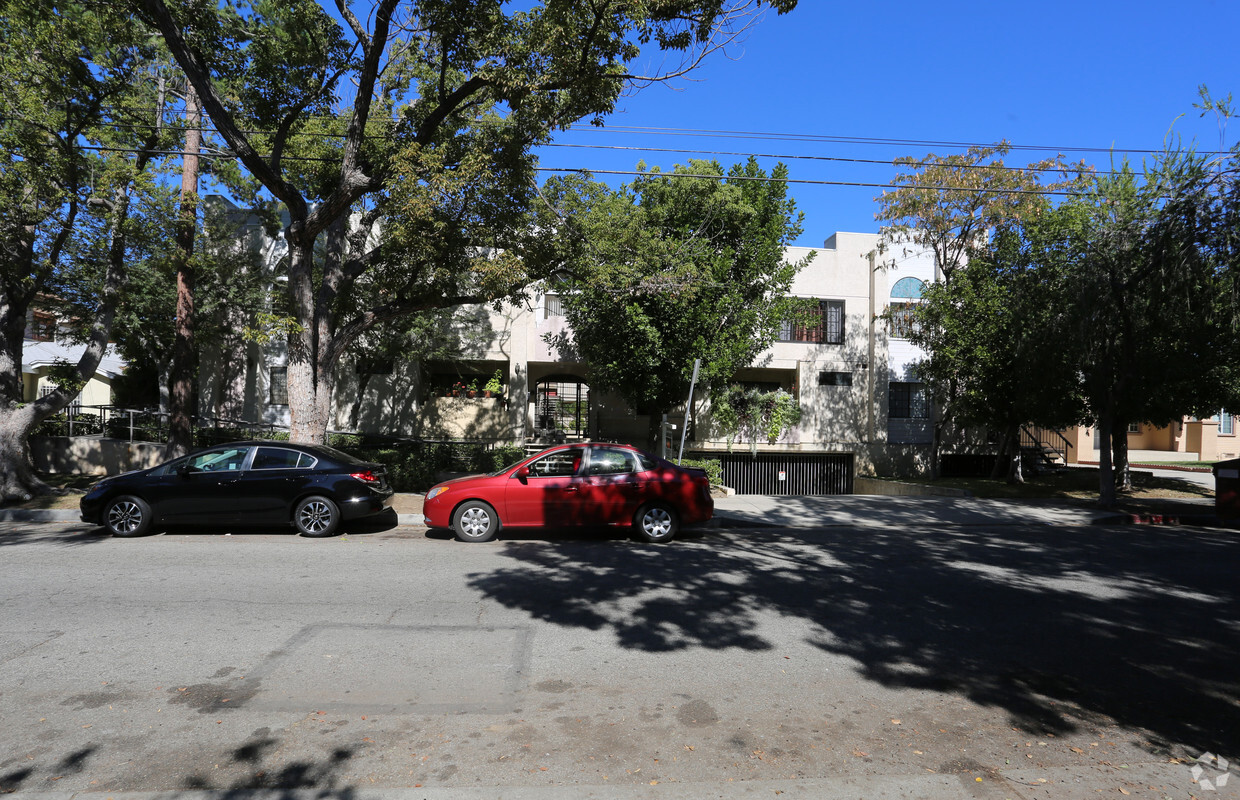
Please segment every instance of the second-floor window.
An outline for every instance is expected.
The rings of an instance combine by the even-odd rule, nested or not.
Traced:
[[[912,302],[892,302],[889,307],[888,323],[888,333],[892,338],[905,339],[911,338],[912,334],[920,329],[916,315],[917,304]]]
[[[270,396],[269,403],[273,405],[288,405],[287,377],[287,367],[278,367],[274,366],[270,368]]]
[[[845,325],[845,306],[843,300],[821,300],[812,320],[787,320],[781,325],[778,340],[785,342],[801,342],[823,344],[843,344]]]
[[[544,319],[548,319],[554,317],[564,317],[563,302],[562,296],[551,294],[544,295]]]
[[[38,311],[32,311],[25,333],[25,338],[37,341],[54,341],[57,325],[55,315]]]

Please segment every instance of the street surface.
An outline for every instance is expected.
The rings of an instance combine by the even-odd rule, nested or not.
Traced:
[[[615,532],[529,534],[478,546],[429,537],[421,528],[360,529],[323,541],[267,532],[176,532],[123,541],[81,524],[0,522],[0,792],[18,797],[159,798],[713,798],[758,797],[954,798],[1237,797],[1240,777],[1193,761],[1205,752],[1240,761],[1240,539],[1235,531],[1175,527],[1020,524],[933,524],[725,529],[690,532],[668,546],[638,544]]]

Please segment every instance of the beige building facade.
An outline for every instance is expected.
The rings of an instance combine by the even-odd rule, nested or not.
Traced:
[[[898,247],[879,255],[879,235],[841,232],[830,236],[820,248],[793,247],[786,250],[789,261],[814,256],[793,282],[793,295],[819,301],[823,321],[815,329],[786,325],[777,340],[734,379],[767,390],[781,388],[797,398],[804,411],[800,425],[775,443],[758,443],[761,454],[850,455],[859,474],[908,472],[925,463],[930,439],[929,404],[911,369],[919,354],[884,317],[890,305],[907,306],[918,301],[920,288],[934,278],[933,255]],[[448,327],[454,347],[441,361],[343,365],[338,377],[332,429],[432,439],[471,439],[512,443],[547,441],[558,437],[602,439],[644,444],[651,423],[617,396],[591,388],[589,366],[563,345],[566,323],[556,294],[536,294],[523,306],[458,308]],[[258,396],[252,405],[263,421],[284,425],[288,420],[287,399],[282,393],[284,359],[279,347],[268,350],[255,382]],[[685,450],[695,455],[750,451],[750,442],[728,441],[712,429],[709,396],[699,390],[694,401],[693,426]],[[680,431],[687,415],[682,407],[668,420]],[[499,396],[484,397],[487,384],[499,383]]]

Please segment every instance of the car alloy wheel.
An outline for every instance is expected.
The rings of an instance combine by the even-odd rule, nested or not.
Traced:
[[[301,501],[296,508],[294,515],[294,521],[299,531],[304,535],[317,537],[331,535],[335,530],[339,522],[339,512],[337,506],[327,498],[319,496],[314,496]]]
[[[131,496],[121,496],[111,501],[105,509],[104,518],[105,527],[115,536],[124,537],[137,536],[143,534],[151,525],[151,515],[149,507],[141,498]]]

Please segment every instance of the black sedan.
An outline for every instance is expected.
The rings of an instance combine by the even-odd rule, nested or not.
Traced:
[[[137,536],[148,532],[156,525],[292,524],[305,536],[328,536],[335,532],[341,522],[382,512],[390,506],[393,493],[386,480],[386,470],[379,464],[366,462],[327,446],[254,441],[230,443],[206,449],[152,468],[106,478],[95,484],[79,503],[83,522],[102,525],[116,536]]]

